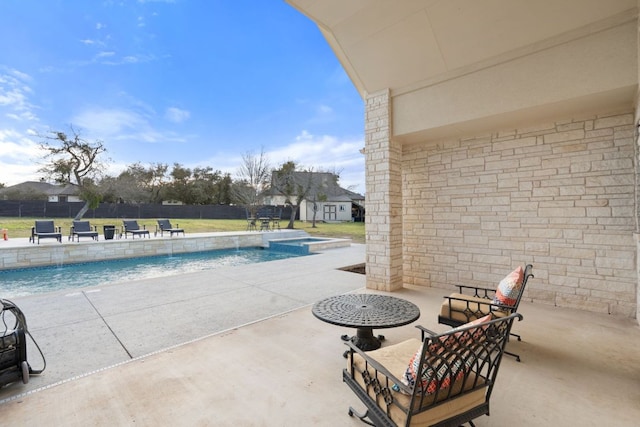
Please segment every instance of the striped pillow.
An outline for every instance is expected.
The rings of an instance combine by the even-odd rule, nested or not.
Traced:
[[[500,281],[493,299],[493,303],[502,305],[513,306],[516,302],[521,291],[524,277],[524,273],[522,267],[520,266]]]
[[[441,357],[446,349],[456,348],[459,344],[468,345],[470,341],[480,339],[485,328],[479,327],[462,332],[456,332],[452,335],[442,336],[439,342],[432,343],[429,347],[425,357],[430,365],[428,369],[423,369],[421,387],[426,390],[426,394],[431,394],[450,387],[452,382],[462,379],[475,360],[468,350],[464,351],[466,357],[462,358],[453,353],[449,356]],[[402,377],[402,381],[405,385],[414,386],[420,369],[420,359],[423,347],[421,346],[410,360],[409,364]],[[451,332],[470,326],[482,324],[491,320],[493,315],[489,314],[452,330]]]

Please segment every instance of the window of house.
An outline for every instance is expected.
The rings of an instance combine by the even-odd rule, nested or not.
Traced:
[[[339,205],[339,209],[342,213],[343,212],[346,210],[345,205]]]

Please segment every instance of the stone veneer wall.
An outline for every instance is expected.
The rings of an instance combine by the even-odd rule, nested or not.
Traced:
[[[638,280],[636,265],[636,241],[634,148],[635,132],[633,112],[564,121],[469,139],[444,141],[403,147],[403,201],[404,283],[450,289],[456,284],[469,284],[493,287],[516,266],[531,263],[535,277],[529,283],[524,300],[635,317]]]

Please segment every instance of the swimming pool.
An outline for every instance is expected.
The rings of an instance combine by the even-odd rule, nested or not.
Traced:
[[[216,269],[225,266],[236,266],[290,258],[306,255],[259,248],[239,248],[185,253],[172,255],[152,256],[42,267],[0,270],[0,298],[10,298],[68,289],[151,278],[182,274],[190,272]]]

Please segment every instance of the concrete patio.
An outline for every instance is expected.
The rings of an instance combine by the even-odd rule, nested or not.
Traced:
[[[348,292],[365,292],[365,276],[337,269],[365,261],[364,244],[329,250],[312,256],[162,279],[155,279],[14,299],[27,316],[30,330],[44,351],[48,366],[42,376],[32,376],[29,384],[15,383],[0,389],[0,418],[2,425],[59,426],[114,425],[255,426],[363,426],[347,415],[348,406],[363,409],[355,395],[342,383],[341,372],[345,364],[340,336],[354,331],[323,323],[310,314],[313,302],[328,296]],[[640,328],[635,320],[523,302],[520,306],[524,319],[513,327],[523,340],[509,342],[509,350],[521,354],[522,362],[506,356],[491,401],[491,416],[477,419],[476,426],[636,426],[640,419]],[[421,319],[409,326],[378,331],[386,336],[385,346],[417,335],[416,323],[440,331],[446,328],[435,321],[443,290],[407,288],[392,295],[410,300],[421,308]],[[29,362],[39,368],[39,355],[30,347]]]

